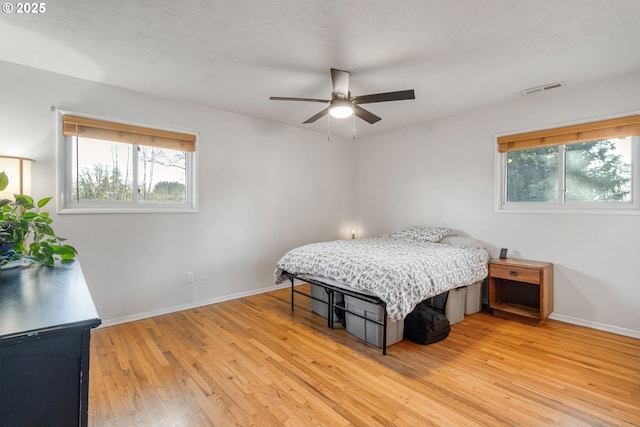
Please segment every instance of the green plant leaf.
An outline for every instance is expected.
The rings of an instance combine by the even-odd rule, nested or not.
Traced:
[[[45,206],[52,198],[53,197],[47,197],[40,200],[39,200],[37,204],[38,208],[41,208]]]
[[[65,263],[73,260],[77,254],[77,252],[75,248],[69,245],[64,245],[60,246],[54,245],[52,247],[54,250],[55,255],[59,256],[61,262]]]
[[[46,224],[44,225],[39,225],[38,227],[39,233],[49,236],[55,237],[55,233],[53,229],[53,228]]]
[[[44,216],[39,213],[37,215],[32,221],[36,226],[44,226],[53,222],[53,220],[47,216]]]
[[[32,209],[34,208],[33,199],[32,197],[25,195],[16,195],[15,200],[15,204],[21,206],[22,206],[26,209]]]
[[[24,244],[23,240],[15,241],[17,240],[11,239],[14,241],[12,249],[17,252],[24,252],[25,250]]]
[[[56,261],[68,262],[74,259],[78,253],[73,246],[61,243],[65,240],[57,236],[52,227],[53,220],[48,212],[40,212],[41,208],[51,201],[52,197],[43,198],[34,205],[34,200],[31,196],[20,194],[15,196],[15,204],[8,200],[0,200],[0,239],[11,245],[11,250],[16,253],[11,258],[17,260],[24,258],[43,265],[53,266]],[[0,262],[4,262],[5,258],[1,258]]]
[[[1,191],[5,190],[8,185],[9,182],[8,177],[4,171],[2,172],[0,172],[0,191]]]

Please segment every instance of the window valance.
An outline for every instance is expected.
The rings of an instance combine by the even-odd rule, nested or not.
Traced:
[[[195,144],[196,136],[191,134],[168,131],[93,119],[69,115],[63,116],[63,132],[65,136],[79,136],[89,138],[121,142],[191,152],[195,151]]]
[[[502,153],[512,151],[537,148],[567,144],[571,144],[602,139],[606,139],[630,136],[640,135],[640,114],[630,116],[587,123],[556,128],[511,135],[502,136],[497,138],[498,147],[498,151]]]

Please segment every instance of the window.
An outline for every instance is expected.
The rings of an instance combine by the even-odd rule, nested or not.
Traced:
[[[72,212],[191,211],[195,210],[194,171],[195,135],[168,131],[86,118],[67,114],[62,117],[65,159],[64,164],[64,192],[61,196],[64,205],[61,212]]]
[[[507,210],[591,209],[597,211],[613,209],[624,209],[639,210],[638,193],[639,184],[638,167],[640,124],[640,115],[520,134],[498,137],[500,194],[498,209]]]

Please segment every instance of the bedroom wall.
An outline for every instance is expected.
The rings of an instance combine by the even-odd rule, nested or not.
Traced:
[[[505,104],[361,139],[356,143],[355,214],[358,234],[372,236],[410,225],[441,225],[456,229],[458,233],[479,239],[488,245],[493,256],[497,258],[500,246],[509,248],[511,257],[553,262],[555,266],[554,318],[633,336],[640,337],[640,215],[605,214],[534,214],[494,212],[495,135],[515,131],[555,126],[560,124],[640,111],[640,73],[572,89],[571,82],[562,90],[532,96]]]
[[[4,83],[0,113],[1,130],[0,153],[34,158],[32,195],[37,198],[55,195],[56,159],[55,113],[49,111],[53,104],[62,109],[148,125],[201,133],[197,147],[198,158],[199,212],[190,214],[115,214],[53,215],[56,231],[76,247],[89,285],[104,323],[110,324],[264,291],[273,286],[273,272],[276,261],[288,250],[304,243],[348,237],[352,226],[353,142],[318,134],[205,107],[168,100],[6,63],[0,62],[0,75]],[[186,284],[187,271],[195,272],[195,283]],[[208,270],[209,280],[202,280],[203,270]]]

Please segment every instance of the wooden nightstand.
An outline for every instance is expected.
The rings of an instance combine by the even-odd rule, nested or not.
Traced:
[[[490,260],[489,267],[489,306],[493,311],[494,315],[513,318],[535,323],[542,324],[553,310],[553,263],[532,261],[517,259]]]

